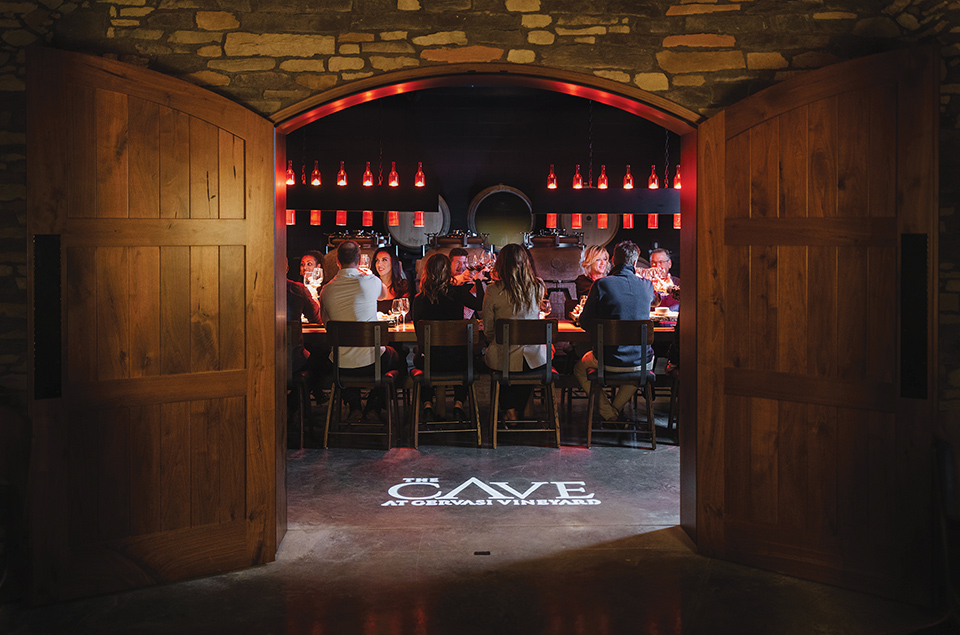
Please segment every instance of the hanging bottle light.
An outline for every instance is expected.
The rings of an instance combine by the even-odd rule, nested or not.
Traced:
[[[286,179],[285,181],[286,185],[295,185],[295,173],[292,166],[292,159],[288,163],[288,167],[286,171]]]
[[[557,213],[548,213],[546,216],[546,227],[549,229],[557,229]]]
[[[321,210],[310,210],[310,225],[317,226],[321,225]]]
[[[311,185],[316,186],[321,186],[321,177],[318,165],[318,161],[315,161],[314,169],[311,174]]]
[[[601,164],[601,172],[598,178],[597,185],[598,189],[608,189],[608,178],[605,171],[605,165]]]
[[[418,169],[415,176],[414,183],[414,187],[425,187],[425,176],[422,169],[422,162],[418,162]]]
[[[678,230],[681,229],[681,213],[677,213],[673,215],[673,228]]]
[[[557,189],[557,179],[554,170],[554,164],[550,164],[550,170],[547,179],[547,189]]]
[[[396,170],[395,166],[395,162],[391,162],[391,170],[388,176],[388,187],[399,187],[399,176]]]
[[[414,227],[421,228],[425,226],[425,220],[423,211],[414,211]]]
[[[371,162],[367,161],[365,170],[362,177],[362,185],[365,187],[372,187],[373,183],[373,177],[372,173],[370,169],[370,163]]]
[[[373,210],[364,210],[362,213],[362,225],[365,227],[372,227],[373,223]]]
[[[580,173],[580,166],[578,163],[576,166],[576,171],[572,181],[572,185],[573,189],[582,189],[583,185],[583,181],[582,177]]]
[[[399,211],[388,211],[388,226],[399,226]]]
[[[648,179],[648,189],[659,189],[659,180],[656,173],[655,165],[651,165],[651,171],[650,175]]]
[[[347,176],[344,165],[344,161],[340,161],[340,167],[339,171],[337,175],[337,185],[344,188],[347,184]]]
[[[680,167],[678,164],[675,174],[673,182],[673,189],[681,189],[681,180]]]
[[[647,229],[658,229],[658,214],[648,214],[647,218],[648,222]]]
[[[296,220],[295,217],[295,210],[287,209],[286,212],[286,225],[290,226],[291,225],[295,225]]]
[[[582,214],[578,213],[574,213],[576,214],[572,214],[572,221],[571,223],[572,229],[582,229],[583,224],[582,219]]]
[[[336,215],[336,225],[341,226],[346,226],[347,222],[347,214],[346,210],[337,210]]]
[[[629,163],[626,166],[626,173],[623,179],[623,189],[634,189],[634,180],[631,173]]]
[[[623,228],[626,229],[634,229],[634,221],[633,214],[623,214],[622,220]]]
[[[604,213],[597,214],[597,229],[604,230],[608,228],[608,214]]]

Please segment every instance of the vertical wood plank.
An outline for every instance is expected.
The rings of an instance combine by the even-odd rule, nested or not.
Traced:
[[[159,218],[160,196],[160,129],[158,104],[134,97],[129,97],[129,162],[130,166],[129,191],[129,217],[134,218]]]
[[[868,187],[869,213],[870,217],[895,217],[897,212],[897,140],[894,134],[871,134],[869,138],[869,150],[868,175],[869,183]],[[874,130],[895,130],[897,126],[897,87],[893,82],[873,87],[869,92],[869,129]]]
[[[128,218],[128,176],[129,164],[128,108],[127,95],[104,90],[98,90],[95,97],[97,123],[96,156],[96,179],[97,189],[96,216],[103,218]]]
[[[216,523],[219,519],[220,461],[219,447],[221,422],[220,411],[220,400],[198,400],[190,403],[190,419],[191,511],[191,525],[194,527]]]
[[[779,133],[779,118],[774,118],[759,124],[748,131],[750,147],[748,170],[750,181],[750,218],[770,218],[779,216],[779,160],[780,156]],[[743,167],[742,156],[738,162]]]
[[[837,407],[808,405],[809,420],[808,427],[808,466],[809,474],[807,498],[809,502],[805,513],[806,526],[811,533],[832,539],[837,537],[839,529],[838,495],[838,436]]]
[[[245,272],[245,248],[241,246],[220,246],[220,293],[219,302],[220,370],[239,369],[245,367],[245,319],[246,315],[245,296],[246,277]]]
[[[156,375],[161,372],[161,309],[160,305],[161,293],[160,247],[132,247],[129,249],[131,282],[130,287],[130,353],[130,377]]]
[[[126,378],[130,376],[129,361],[130,341],[129,270],[127,249],[122,247],[101,247],[96,250],[97,306],[97,379],[104,380]]]
[[[770,399],[750,399],[749,439],[750,447],[750,494],[751,519],[757,522],[774,524],[778,519],[778,449],[779,445],[778,424],[778,402]]]
[[[810,405],[783,401],[778,405],[779,437],[777,471],[777,480],[779,487],[777,497],[777,516],[781,529],[795,535],[807,533],[808,516],[811,512],[808,497],[810,484],[808,467],[811,461],[808,445],[808,421]]]
[[[866,366],[868,325],[873,316],[868,315],[869,300],[867,293],[870,286],[869,277],[874,274],[868,270],[868,247],[850,247],[840,251],[838,258],[838,297],[843,300],[838,308],[837,333],[838,337],[836,354],[837,360],[837,373],[839,377],[857,380],[867,376]]]
[[[896,249],[889,247],[867,247],[866,252],[868,276],[866,294],[867,300],[866,313],[870,318],[864,328],[865,344],[865,379],[879,382],[892,383],[896,382],[897,366],[896,355],[890,344],[898,340],[897,323],[897,312],[890,309],[891,299],[897,298],[897,256]],[[908,314],[901,319],[911,320],[912,316]],[[914,281],[906,280],[901,284],[912,284]]]
[[[65,484],[69,492],[67,499],[71,538],[79,544],[88,544],[97,539],[99,511],[99,490],[97,486],[97,464],[100,458],[100,449],[98,445],[97,432],[98,411],[69,411],[66,418],[68,443],[66,445],[69,478]]]
[[[217,370],[219,366],[219,252],[216,246],[195,246],[190,248],[190,335],[191,371],[196,372]]]
[[[71,132],[66,136],[65,149],[70,159],[65,162],[65,178],[64,189],[66,198],[64,208],[65,216],[69,218],[89,218],[97,216],[97,143],[96,92],[91,87],[70,85],[65,88],[67,102],[60,115],[66,118],[66,127]]]
[[[780,217],[807,217],[808,181],[808,136],[809,132],[808,109],[805,105],[783,114],[779,118],[779,177],[780,181],[779,194]]]
[[[868,164],[873,158],[869,156],[870,146],[870,109],[868,88],[844,93],[838,96],[838,202],[839,214],[844,217],[866,217],[870,215],[868,192],[869,188]]]
[[[222,400],[222,418],[219,443],[220,453],[220,487],[219,498],[220,522],[225,523],[240,519],[244,516],[245,503],[246,413],[245,401],[243,397],[233,397]]]
[[[807,370],[807,353],[810,330],[808,326],[809,311],[807,288],[809,278],[806,247],[781,247],[779,249],[779,257],[777,287],[778,292],[777,307],[777,369],[781,372],[805,374]]]
[[[161,367],[163,375],[188,372],[190,368],[191,307],[189,294],[185,290],[190,289],[190,247],[168,247],[160,247],[160,285]]]
[[[774,370],[779,366],[778,353],[778,266],[778,247],[759,247],[755,246],[750,248],[750,322],[748,345],[752,368],[760,370]]]
[[[724,431],[724,464],[735,465],[740,469],[728,471],[724,476],[724,514],[726,518],[748,519],[750,515],[752,488],[749,469],[752,460],[751,453],[751,400],[741,396],[726,395],[724,401],[724,419],[726,423]]]
[[[164,531],[186,528],[191,526],[191,471],[190,404],[186,402],[161,403],[161,477],[164,484],[161,497],[161,526]]]
[[[742,134],[726,141],[725,162],[733,169],[725,173],[730,176],[717,187],[725,187],[727,217],[747,218],[750,214],[750,179],[748,170],[733,168],[739,162],[750,156],[750,138],[748,134]],[[727,247],[724,252],[727,274],[719,280],[724,285],[725,297],[735,304],[728,307],[732,310],[736,307],[749,315],[755,307],[750,290],[750,247]],[[746,329],[738,328],[734,320],[726,320],[724,333],[725,347],[724,363],[736,368],[740,367],[749,368],[753,362],[750,357],[749,344],[749,333]]]
[[[812,217],[828,218],[837,217],[838,150],[837,123],[837,97],[830,97],[813,103],[808,106],[808,117],[809,125],[808,140],[810,151],[809,167],[810,165],[808,215]]]
[[[98,523],[98,537],[102,540],[109,540],[130,535],[131,500],[130,477],[131,473],[129,432],[130,426],[129,409],[124,407],[101,410],[97,424],[97,442],[100,459],[97,463],[97,482],[99,506]]]
[[[219,218],[227,218],[240,219],[245,217],[245,178],[245,143],[243,139],[221,129],[219,133],[219,187],[220,191],[219,208]]]
[[[98,283],[96,268],[96,249],[91,247],[80,247],[72,246],[65,249],[65,312],[67,375],[67,381],[81,381],[97,375],[97,328],[91,328],[97,317]]]
[[[131,459],[130,484],[131,529],[134,535],[158,532],[162,527],[162,513],[161,496],[157,493],[163,491],[165,486],[162,480],[162,459],[161,408],[159,404],[130,408],[130,455]]]
[[[219,213],[219,132],[216,126],[196,118],[190,118],[189,160],[190,170],[190,217],[195,219],[204,218],[217,218]]]
[[[160,195],[160,217],[165,218],[190,218],[190,117],[184,113],[161,105],[159,109]]]

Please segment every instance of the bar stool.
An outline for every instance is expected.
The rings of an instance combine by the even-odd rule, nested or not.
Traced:
[[[399,374],[395,369],[382,373],[380,348],[389,338],[389,328],[387,322],[356,322],[330,321],[325,324],[328,336],[328,342],[333,352],[334,373],[325,423],[323,447],[328,448],[329,434],[366,436],[381,435],[384,431],[369,431],[370,426],[380,427],[379,424],[361,423],[348,423],[346,429],[341,429],[341,392],[343,388],[353,387],[374,390],[383,388],[386,395],[387,422],[385,431],[388,450],[391,446],[394,419],[398,417],[398,410],[396,394],[396,384]],[[375,349],[375,362],[364,368],[368,372],[350,372],[354,369],[340,369],[340,346],[361,347],[371,347]],[[338,428],[331,431],[331,422]],[[336,409],[336,417],[332,416]]]
[[[553,388],[553,383],[558,374],[552,366],[553,354],[552,350],[558,323],[557,319],[534,320],[512,319],[497,319],[495,326],[495,338],[502,351],[501,365],[504,370],[494,370],[492,374],[492,384],[493,394],[491,411],[492,445],[496,449],[498,433],[509,432],[554,432],[556,448],[560,446],[560,428]],[[542,387],[547,405],[549,418],[553,425],[533,428],[500,428],[499,403],[501,386],[529,385]],[[510,372],[509,367],[509,353],[511,346],[545,345],[547,353],[546,365],[541,369],[528,371]],[[541,419],[532,420],[519,420],[513,423],[520,424],[530,423],[541,424]]]
[[[650,320],[594,320],[590,329],[598,368],[587,370],[587,378],[592,383],[588,403],[587,438],[587,448],[591,445],[592,439],[594,412],[599,392],[609,387],[618,387],[626,385],[636,385],[638,389],[643,390],[646,407],[646,432],[650,437],[651,449],[656,450],[656,429],[653,408],[653,383],[656,377],[652,371],[645,370],[648,362],[648,346],[652,343],[654,335],[653,325]],[[620,371],[616,366],[605,365],[605,347],[639,346],[641,350],[641,370]],[[640,420],[634,420],[633,425],[638,429],[604,430],[604,432],[626,433],[633,434],[639,431]]]
[[[410,373],[414,382],[413,413],[413,425],[414,447],[418,448],[419,434],[451,432],[475,432],[477,447],[481,446],[480,418],[474,372],[474,351],[479,342],[479,329],[476,320],[424,320],[417,323],[418,346],[424,357],[423,369],[413,368]],[[422,403],[422,388],[427,387],[437,387],[444,391],[447,386],[463,386],[469,388],[468,394],[472,427],[465,427],[458,422],[448,420],[428,422],[421,421]],[[466,359],[459,369],[454,371],[436,371],[439,359],[450,355],[453,347],[462,347]]]

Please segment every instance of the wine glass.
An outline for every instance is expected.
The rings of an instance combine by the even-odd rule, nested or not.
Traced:
[[[539,316],[541,320],[547,318],[550,314],[552,310],[552,306],[549,298],[545,295],[543,299],[541,300],[539,308]]]
[[[370,254],[362,253],[360,260],[360,269],[368,273],[370,272],[370,268],[371,260]]]
[[[402,315],[402,330],[406,330],[405,323],[405,317],[409,310],[409,299],[405,297],[401,297],[403,298],[398,298],[399,302],[399,310]]]

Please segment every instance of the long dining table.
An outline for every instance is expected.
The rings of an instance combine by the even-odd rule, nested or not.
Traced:
[[[558,327],[557,341],[578,342],[589,342],[589,334],[570,320],[559,320]],[[404,326],[390,326],[391,341],[400,342],[417,342],[417,337],[413,325],[408,323]],[[318,339],[326,337],[326,330],[321,324],[311,323],[303,323],[302,329],[303,335]],[[654,329],[656,341],[671,341],[675,335],[675,326],[655,326]]]

